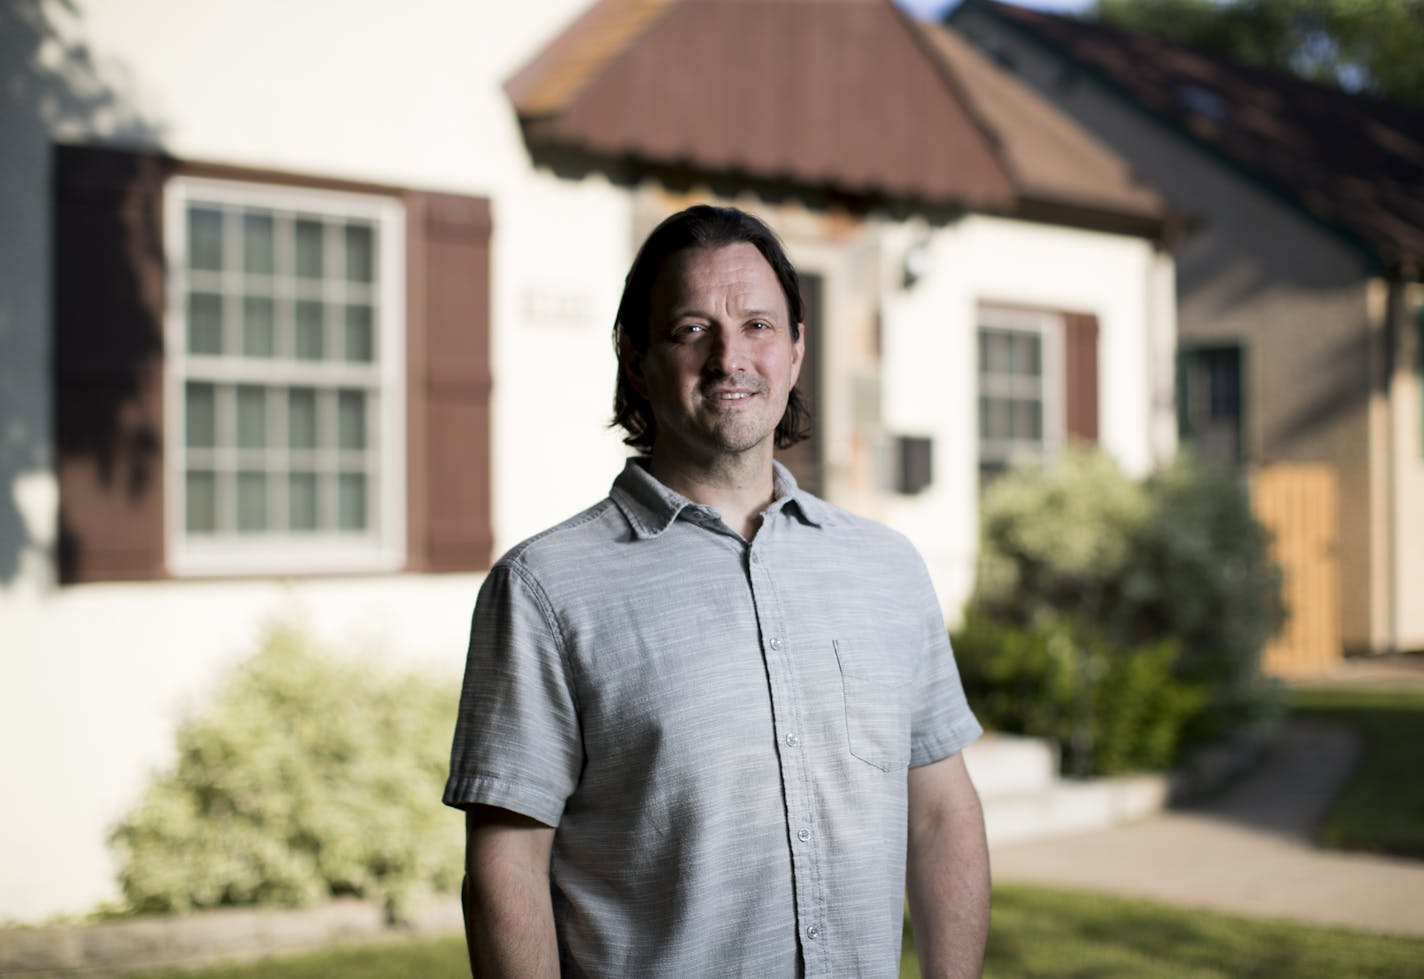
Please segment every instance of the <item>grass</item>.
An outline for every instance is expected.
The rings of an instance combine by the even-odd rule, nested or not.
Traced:
[[[1242,979],[1249,977],[1359,977],[1363,979],[1400,979],[1417,976],[1424,957],[1424,939],[1378,936],[1167,907],[1140,900],[1003,885],[996,889],[985,979],[1026,979],[1030,977],[1069,979]]]
[[[1291,716],[1345,725],[1356,732],[1363,740],[1361,762],[1328,812],[1319,834],[1319,843],[1329,847],[1376,852],[1424,859],[1424,768],[1419,750],[1424,743],[1424,690],[1369,690],[1324,688],[1294,690],[1291,695]]]
[[[996,891],[985,979],[1257,979],[1326,976],[1342,979],[1410,979],[1419,975],[1419,963],[1424,960],[1424,939],[1382,936],[1178,909],[1137,900],[1020,886],[998,886]],[[145,979],[468,979],[463,938],[453,937],[360,948],[351,948],[258,963],[201,970],[144,973]],[[920,975],[907,925],[902,979],[917,979]]]
[[[463,936],[343,948],[240,965],[216,967],[199,970],[175,970],[142,973],[130,979],[336,979],[469,979],[470,973]]]
[[[987,979],[1266,979],[1273,977],[1327,976],[1345,979],[1413,979],[1424,961],[1424,939],[1384,936],[1174,908],[1139,900],[1021,886],[997,886],[985,974]],[[1320,836],[1326,845],[1424,858],[1424,767],[1418,763],[1418,746],[1424,743],[1424,690],[1386,691],[1313,689],[1292,691],[1292,716],[1346,725],[1363,738],[1361,763],[1328,815]],[[330,951],[246,965],[191,971],[151,972],[134,979],[405,979],[465,979],[468,975],[463,938],[454,937]],[[919,970],[907,924],[901,977],[919,979]]]

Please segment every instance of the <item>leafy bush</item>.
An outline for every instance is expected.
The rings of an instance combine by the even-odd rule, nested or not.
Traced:
[[[271,628],[255,657],[237,669],[209,709],[180,725],[175,769],[157,777],[110,838],[121,855],[120,883],[128,905],[134,912],[169,912],[228,905],[302,905],[344,893],[382,900],[395,918],[406,900],[421,889],[449,890],[457,886],[463,866],[461,823],[440,802],[453,720],[451,690],[422,676],[396,675],[367,660],[342,660],[319,653],[293,628]]]
[[[1178,679],[1172,674],[1179,655],[1175,640],[1164,640],[1142,647],[1117,647],[1082,623],[1063,618],[1027,627],[1012,626],[972,614],[953,638],[962,679],[980,721],[991,729],[1053,739],[1065,747],[1065,765],[1075,774],[1104,774],[1167,768],[1175,761],[1187,727],[1206,701],[1202,687]]]
[[[1130,480],[1106,454],[1070,449],[1055,465],[1017,468],[988,486],[981,502],[980,566],[966,621],[984,620],[1026,630],[1025,643],[1042,631],[1088,645],[1077,661],[1094,662],[1099,644],[1115,650],[1104,663],[1136,661],[1148,649],[1173,649],[1171,667],[1161,671],[1193,692],[1181,702],[1200,701],[1183,722],[1186,743],[1218,736],[1278,711],[1279,692],[1258,673],[1261,649],[1283,620],[1280,571],[1268,555],[1268,535],[1252,514],[1246,493],[1230,473],[1201,466],[1185,456],[1146,480]],[[1139,665],[1131,678],[1140,685],[1157,669]]]

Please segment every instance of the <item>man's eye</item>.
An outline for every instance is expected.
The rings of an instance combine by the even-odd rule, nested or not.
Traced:
[[[771,324],[765,321],[753,321],[749,324],[749,328],[755,330],[768,330],[772,329]]]

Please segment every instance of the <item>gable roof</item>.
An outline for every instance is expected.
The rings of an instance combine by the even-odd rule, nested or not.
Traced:
[[[966,10],[976,10],[1048,47],[1098,77],[1123,96],[1289,198],[1313,216],[1360,243],[1386,268],[1416,276],[1424,262],[1424,112],[1233,62],[1196,50],[1104,25],[987,0],[966,0],[948,17],[951,24]]]
[[[828,190],[849,198],[899,201],[1103,227],[1155,236],[1164,235],[1169,212],[1156,192],[1133,182],[1126,165],[1105,147],[943,27],[915,22],[887,0],[599,0],[509,80],[506,87],[531,148],[572,150],[602,158]],[[1037,154],[1059,153],[1048,165]]]

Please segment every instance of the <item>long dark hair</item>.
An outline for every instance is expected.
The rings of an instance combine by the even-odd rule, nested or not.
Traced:
[[[623,443],[649,453],[657,435],[657,424],[650,404],[632,385],[622,363],[624,345],[640,356],[649,348],[650,304],[654,282],[669,256],[692,247],[715,249],[743,242],[754,245],[771,266],[786,299],[793,342],[799,338],[804,309],[797,274],[774,232],[761,220],[737,208],[696,205],[668,217],[657,226],[642,245],[628,273],[613,330],[613,343],[620,360],[615,392],[613,426],[621,426],[628,434]],[[810,412],[798,389],[790,391],[786,410],[775,431],[775,446],[784,449],[810,436]]]

